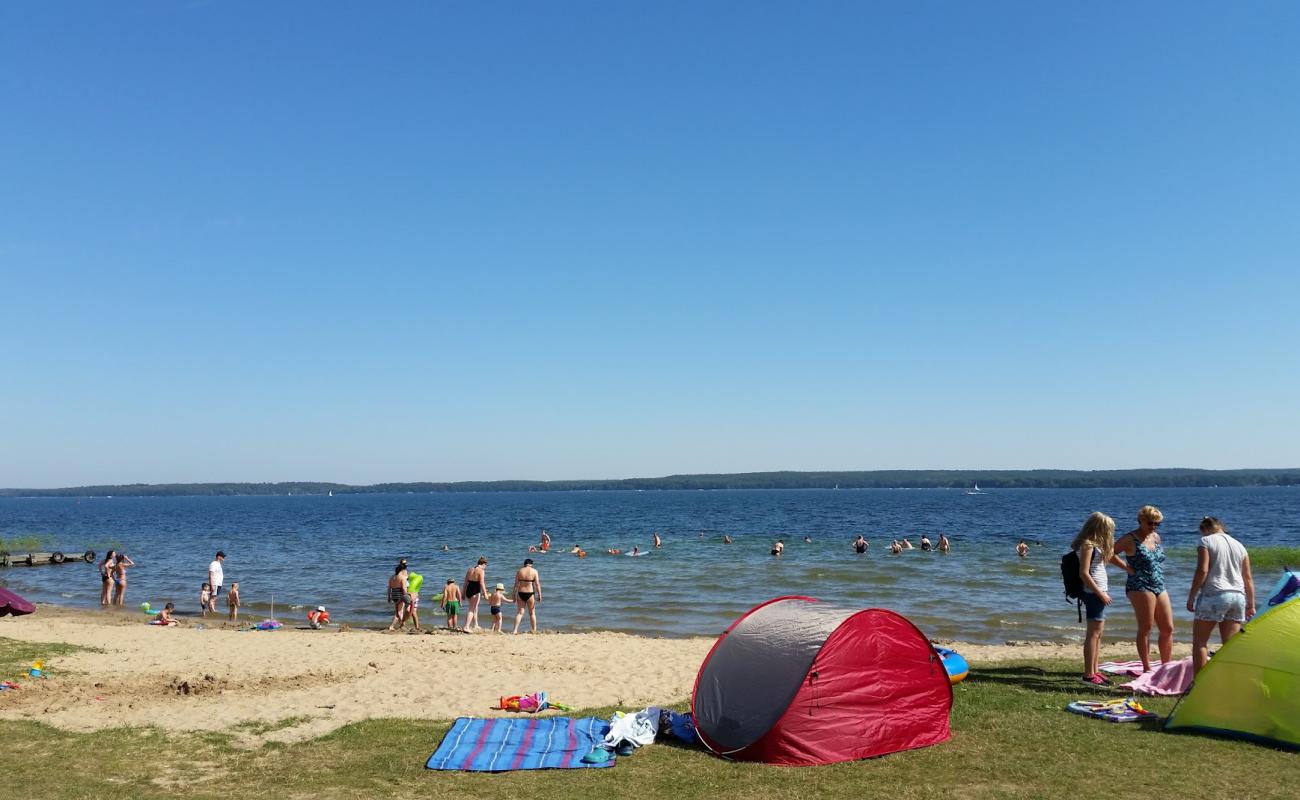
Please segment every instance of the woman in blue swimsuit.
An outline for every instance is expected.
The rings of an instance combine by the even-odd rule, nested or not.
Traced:
[[[1138,513],[1139,528],[1116,540],[1114,563],[1124,568],[1128,574],[1126,582],[1126,593],[1134,610],[1137,624],[1136,647],[1145,672],[1150,671],[1150,635],[1153,624],[1158,628],[1158,647],[1161,663],[1172,661],[1173,627],[1173,614],[1163,575],[1164,553],[1158,528],[1163,520],[1162,514],[1156,507],[1148,505],[1141,508]]]

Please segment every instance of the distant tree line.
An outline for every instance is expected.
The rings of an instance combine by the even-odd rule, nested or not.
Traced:
[[[897,488],[932,488],[967,489],[978,483],[981,489],[1038,488],[1162,488],[1257,486],[1300,486],[1300,468],[1220,470],[1169,468],[1121,470],[903,470],[798,472],[794,471],[718,474],[678,475],[654,478],[536,481],[512,480],[488,481],[385,483],[364,486],[317,482],[157,484],[136,484],[45,489],[0,489],[0,496],[45,497],[294,495],[382,493],[510,492],[636,490]]]

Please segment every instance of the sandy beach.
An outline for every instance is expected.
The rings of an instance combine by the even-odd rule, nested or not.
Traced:
[[[80,731],[150,725],[173,731],[244,729],[250,745],[264,740],[292,741],[315,737],[352,722],[379,717],[436,719],[495,715],[499,696],[545,690],[556,700],[577,707],[616,705],[633,708],[678,702],[688,697],[699,665],[713,643],[713,638],[661,639],[606,632],[525,635],[465,634],[442,631],[424,635],[357,630],[287,628],[270,632],[244,630],[191,618],[171,628],[146,625],[139,616],[46,607],[28,617],[0,619],[0,636],[30,642],[62,642],[97,650],[47,658],[47,679],[21,681],[22,689],[0,694],[0,718],[37,720],[63,729]],[[998,646],[944,643],[963,653],[974,667],[1014,659],[1080,657],[1078,644],[1011,642]],[[1113,643],[1104,648],[1106,657],[1132,658],[1132,644]],[[254,733],[272,725],[273,732]]]

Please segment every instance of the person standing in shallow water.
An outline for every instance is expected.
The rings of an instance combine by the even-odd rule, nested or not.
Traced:
[[[464,594],[467,607],[466,623],[463,629],[467,632],[473,632],[480,629],[477,621],[479,604],[484,593],[485,575],[485,568],[488,563],[486,557],[481,556],[475,565],[468,570],[465,576],[465,585]]]
[[[1137,625],[1136,642],[1137,653],[1142,663],[1144,672],[1150,671],[1150,635],[1153,624],[1158,628],[1158,652],[1162,664],[1172,660],[1173,633],[1174,626],[1171,602],[1164,583],[1163,570],[1165,555],[1158,530],[1164,516],[1156,507],[1148,505],[1140,509],[1137,516],[1139,526],[1118,539],[1115,546],[1115,564],[1124,568],[1128,574],[1125,590],[1134,611]]]
[[[112,571],[114,590],[114,605],[123,606],[127,585],[126,568],[135,566],[133,562],[125,553],[117,554]]]
[[[113,591],[114,585],[113,581],[112,568],[115,562],[116,556],[116,550],[109,550],[106,554],[104,560],[100,563],[99,568],[101,576],[101,606],[108,606],[113,604]]]
[[[536,606],[541,600],[540,576],[534,566],[534,561],[530,558],[524,561],[522,566],[516,573],[513,589],[517,607],[517,614],[513,633],[518,634],[525,612],[530,618],[531,632],[537,633]]]
[[[389,579],[387,586],[387,600],[394,605],[394,615],[388,631],[396,631],[404,624],[407,599],[408,572],[406,560],[402,559],[395,567],[394,575]]]
[[[859,534],[853,543],[854,551],[858,554],[865,554],[869,546],[863,535]]]
[[[784,544],[783,540],[779,539],[774,542],[770,555],[777,557],[782,556],[784,549]]]

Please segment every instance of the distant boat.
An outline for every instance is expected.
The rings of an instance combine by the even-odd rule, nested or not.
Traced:
[[[975,483],[972,490],[965,492],[966,495],[979,495],[986,494],[979,488],[977,483]]]

